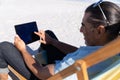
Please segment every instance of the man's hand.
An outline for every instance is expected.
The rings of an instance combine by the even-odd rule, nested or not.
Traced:
[[[14,44],[18,50],[22,52],[22,51],[26,50],[26,46],[23,40],[21,40],[21,39],[17,34],[14,39]]]
[[[40,42],[44,44],[51,44],[54,39],[51,37],[46,33],[44,32],[46,31],[41,30],[38,32],[36,32],[34,33],[40,37]]]

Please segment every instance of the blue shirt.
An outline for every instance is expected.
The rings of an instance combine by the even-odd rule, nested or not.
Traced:
[[[66,56],[62,59],[64,60],[58,61],[56,61],[55,68],[55,73],[56,73],[66,68],[71,65],[77,60],[82,58],[86,56],[99,49],[100,48],[102,47],[100,46],[83,46],[81,47],[76,51],[72,53],[70,53]],[[111,59],[110,59],[95,65],[95,66],[89,68],[88,71],[89,77],[91,77],[96,74],[98,73],[108,66],[113,62],[113,58]],[[65,80],[77,80],[76,74],[74,74],[64,79]]]

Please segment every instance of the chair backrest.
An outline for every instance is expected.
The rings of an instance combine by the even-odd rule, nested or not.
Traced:
[[[80,60],[78,60],[72,65],[62,71],[47,79],[48,80],[54,80],[58,79],[56,80],[61,80],[66,77],[74,73],[76,73],[78,78],[78,80],[89,80],[88,73],[87,74],[87,69],[92,66],[105,60],[120,53],[120,38],[117,38],[117,39],[109,43],[100,49],[95,52],[94,52],[91,54],[87,56]]]

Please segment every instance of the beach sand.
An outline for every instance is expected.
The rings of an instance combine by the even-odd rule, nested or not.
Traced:
[[[82,46],[80,45],[85,45],[82,33],[80,33],[79,29],[81,25],[81,21],[84,13],[85,8],[89,5],[94,2],[96,2],[96,0],[0,0],[0,42],[4,41],[8,41],[13,43],[14,41],[14,37],[16,33],[15,32],[14,25],[18,24],[25,23],[33,21],[36,21],[39,29],[48,30],[48,29],[53,31],[56,35],[60,41],[73,45],[77,47]],[[37,41],[28,45],[29,47],[30,45],[31,49],[36,50],[39,46],[40,45],[39,41]]]

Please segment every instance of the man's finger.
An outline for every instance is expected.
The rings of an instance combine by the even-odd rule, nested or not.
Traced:
[[[46,44],[45,41],[41,40],[40,41],[40,42]]]
[[[33,32],[37,35],[40,36],[40,33],[38,32]]]

